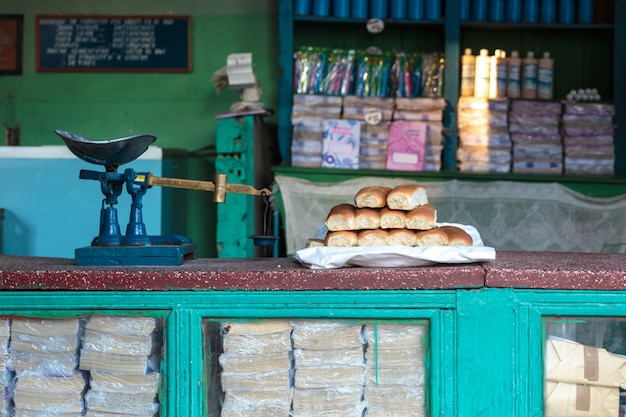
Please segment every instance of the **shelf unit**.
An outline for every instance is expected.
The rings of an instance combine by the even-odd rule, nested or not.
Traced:
[[[469,47],[477,54],[479,48],[517,50],[523,55],[530,49],[537,55],[549,50],[555,59],[555,98],[561,97],[573,88],[598,88],[604,100],[613,101],[615,106],[615,121],[618,126],[615,133],[615,176],[626,176],[626,129],[619,126],[626,118],[626,79],[622,76],[626,71],[626,12],[626,2],[614,1],[613,23],[583,24],[550,24],[514,22],[460,21],[460,0],[443,0],[443,19],[429,21],[385,20],[385,29],[379,34],[369,34],[366,29],[367,19],[303,16],[294,16],[292,0],[279,0],[279,31],[280,47],[279,62],[283,71],[279,86],[278,111],[278,130],[280,151],[285,164],[290,165],[291,124],[290,119],[293,90],[293,54],[297,47],[304,45],[344,48],[364,48],[375,45],[383,50],[426,51],[445,51],[444,96],[448,104],[444,117],[444,125],[449,128],[442,157],[443,170],[456,171],[457,132],[455,107],[459,97],[460,71],[460,57],[463,49]],[[557,180],[563,176],[552,176],[552,180]],[[460,179],[464,173],[457,173]]]

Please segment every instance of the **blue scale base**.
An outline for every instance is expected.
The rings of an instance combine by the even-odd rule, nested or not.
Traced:
[[[172,266],[182,265],[185,260],[197,259],[197,249],[195,243],[182,243],[184,244],[168,245],[122,246],[91,246],[75,249],[75,261],[76,265],[87,266]]]

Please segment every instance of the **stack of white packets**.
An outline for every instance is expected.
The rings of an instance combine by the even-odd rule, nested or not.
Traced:
[[[159,410],[158,395],[162,339],[162,328],[159,320],[151,317],[123,317],[92,315],[86,323],[80,358],[80,369],[90,371],[90,387],[84,396],[87,410],[86,417],[116,417],[128,415],[139,417],[151,417]]]

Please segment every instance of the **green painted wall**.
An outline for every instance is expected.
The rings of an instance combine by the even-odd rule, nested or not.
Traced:
[[[100,140],[117,138],[136,133],[147,132],[157,135],[157,146],[191,151],[214,145],[217,122],[214,115],[227,111],[232,102],[239,100],[238,94],[226,90],[218,95],[213,86],[213,73],[225,65],[228,53],[252,52],[255,73],[263,90],[263,101],[268,109],[276,109],[278,80],[280,76],[278,64],[277,0],[206,0],[201,2],[190,0],[111,0],[105,1],[83,0],[0,1],[0,14],[20,14],[24,16],[23,74],[19,76],[0,76],[0,124],[21,127],[20,144],[26,146],[63,144],[53,131],[57,127]],[[153,73],[37,73],[36,68],[36,16],[40,14],[62,14],[140,15],[190,15],[192,19],[192,72],[179,74]],[[214,243],[214,219],[210,196],[201,196],[194,192],[187,197],[187,230],[163,231],[186,234],[198,243],[200,256],[211,256]],[[209,158],[195,158],[188,163],[188,178],[212,180],[214,161]]]

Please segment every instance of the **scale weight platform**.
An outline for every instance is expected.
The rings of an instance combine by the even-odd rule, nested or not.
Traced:
[[[197,249],[195,243],[190,242],[174,245],[156,245],[134,246],[89,246],[75,249],[75,261],[76,265],[85,266],[174,266],[182,265],[184,261],[197,259]]]

